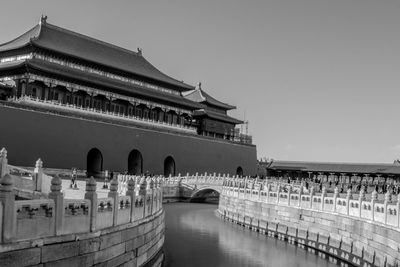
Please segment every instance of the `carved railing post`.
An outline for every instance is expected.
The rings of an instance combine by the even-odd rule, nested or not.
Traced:
[[[339,194],[339,191],[338,187],[335,187],[334,191],[333,200],[334,209],[333,210],[335,213],[337,210],[337,203],[336,201]]]
[[[400,194],[398,194],[397,201],[397,227],[400,227]]]
[[[154,214],[153,213],[153,207],[154,189],[154,182],[152,178],[148,178],[147,182],[146,195],[146,201],[148,201],[147,214],[148,215]]]
[[[36,161],[35,166],[34,172],[35,174],[35,182],[34,180],[35,186],[35,190],[41,192],[42,192],[42,188],[43,172],[43,163],[41,159],[40,158]]]
[[[0,180],[0,201],[3,205],[3,218],[2,224],[2,235],[4,243],[12,242],[16,234],[15,232],[16,230],[15,225],[16,225],[14,213],[15,199],[15,195],[13,189],[13,179],[9,174],[5,174]]]
[[[325,185],[322,189],[321,196],[321,209],[323,212],[325,203],[326,192],[326,188]]]
[[[134,179],[130,178],[127,185],[128,187],[127,186],[126,196],[129,196],[131,200],[131,211],[130,222],[133,222],[134,220],[134,210],[136,198],[135,186],[135,182]]]
[[[271,190],[271,185],[269,182],[267,185],[267,191],[266,189],[267,193],[267,199],[266,197],[267,203],[270,203],[270,198],[269,194]]]
[[[312,209],[313,197],[315,193],[314,192],[314,186],[311,186],[310,189],[309,193],[310,197],[310,209]]]
[[[376,190],[374,190],[371,195],[371,206],[372,216],[372,220],[375,221],[374,217],[375,211],[375,207],[374,205],[378,197],[378,194]]]
[[[390,190],[387,190],[386,194],[385,195],[384,204],[384,208],[385,224],[387,224],[388,206],[388,205],[391,201],[391,195]]]
[[[8,167],[7,150],[4,148],[3,147],[0,151],[0,178],[1,178],[6,174],[8,173]]]
[[[143,217],[147,216],[146,215],[146,210],[147,206],[146,199],[146,193],[147,183],[146,178],[143,177],[140,181],[139,194],[141,196],[143,205]]]
[[[361,217],[362,205],[362,203],[365,199],[365,191],[363,187],[360,191],[359,200],[359,217]]]
[[[63,202],[64,204],[64,197],[62,191],[61,193],[62,186],[62,182],[61,178],[57,175],[56,175],[52,178],[51,182],[51,186],[50,189],[49,198],[54,200],[55,204],[54,206],[55,208],[55,229],[56,235],[61,235],[62,233],[63,226],[64,212],[65,214]]]
[[[97,217],[98,205],[96,189],[96,181],[92,175],[86,182],[86,190],[84,198],[90,200],[90,209],[91,213],[90,214],[90,229],[92,232],[96,230],[96,223]]]
[[[351,189],[349,189],[347,190],[346,201],[346,214],[349,215],[350,200],[352,199],[352,193]]]
[[[108,194],[108,197],[113,198],[114,203],[113,206],[113,224],[114,226],[117,225],[118,213],[119,202],[118,185],[119,184],[117,179],[116,177],[112,179],[110,183],[110,190]]]

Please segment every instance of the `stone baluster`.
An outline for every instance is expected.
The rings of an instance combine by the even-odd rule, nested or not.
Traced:
[[[397,199],[397,227],[400,227],[400,194],[398,194]]]
[[[35,190],[41,192],[42,192],[42,188],[43,174],[43,163],[41,159],[40,158],[36,161],[35,166],[34,172],[35,174],[34,178]]]
[[[64,197],[62,191],[61,193],[62,186],[62,182],[61,178],[57,175],[56,175],[52,178],[51,182],[51,186],[50,189],[49,198],[54,200],[55,204],[55,227],[56,235],[60,235],[62,234],[63,226],[64,212],[65,214],[64,207]]]
[[[143,204],[143,217],[145,217],[147,205],[146,200],[146,194],[147,182],[145,178],[144,178],[140,180],[139,195],[141,196]]]
[[[291,202],[291,195],[293,190],[293,186],[290,184],[288,190],[288,206],[290,206]]]
[[[388,205],[391,201],[391,196],[392,198],[390,191],[391,190],[387,190],[386,195],[385,193],[384,206],[384,212],[385,220],[385,224],[387,223],[388,207]]]
[[[135,182],[132,178],[128,180],[126,195],[127,196],[129,196],[131,200],[131,211],[130,222],[133,222],[134,220],[134,210],[136,198],[135,186]]]
[[[365,191],[363,188],[360,190],[359,199],[359,217],[361,217],[362,206],[362,202],[365,201]]]
[[[376,201],[378,198],[378,192],[377,194],[376,190],[374,190],[371,195],[371,204],[372,218],[371,218],[374,222],[375,218],[374,220],[375,209],[375,205],[374,207]]]
[[[113,205],[113,224],[114,226],[117,225],[118,213],[119,200],[118,187],[118,180],[117,178],[113,178],[110,183],[110,189],[108,195],[108,197],[113,199],[114,204]]]
[[[326,186],[322,187],[321,198],[321,209],[323,212],[325,203],[326,191],[326,187],[324,187]]]
[[[337,199],[339,194],[339,190],[338,187],[335,187],[334,191],[333,200],[334,210],[332,211],[336,212],[337,210]]]
[[[311,186],[310,189],[309,193],[310,197],[310,209],[312,209],[313,197],[315,193],[314,190],[314,186]]]
[[[16,230],[15,225],[16,225],[14,213],[15,201],[15,195],[13,189],[13,179],[9,174],[5,174],[0,180],[0,201],[3,205],[3,214],[1,224],[2,222],[2,232],[3,242],[6,243],[12,242],[16,234]],[[1,231],[1,226],[0,229]]]
[[[154,183],[153,179],[149,178],[147,181],[146,196],[147,199],[150,199],[148,208],[147,213],[149,215],[153,214],[153,207],[154,189]]]
[[[276,192],[277,192],[277,203],[279,203],[280,199],[281,185],[282,184],[278,184]]]
[[[8,167],[7,150],[4,148],[3,147],[0,151],[0,178],[1,178],[6,174],[8,173]]]
[[[90,178],[86,180],[86,191],[84,197],[84,199],[90,200],[90,212],[91,210],[90,217],[90,229],[93,233],[96,229],[96,225],[98,206],[98,202],[96,190],[96,181],[92,175]]]
[[[270,188],[270,183],[267,183],[265,189],[266,187],[266,192],[267,196],[266,194],[266,200],[268,204],[270,202],[269,198]]]
[[[349,215],[350,200],[352,199],[352,193],[351,189],[349,189],[347,190],[346,201],[346,214]]]

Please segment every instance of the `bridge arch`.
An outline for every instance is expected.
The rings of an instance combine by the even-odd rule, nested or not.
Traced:
[[[171,156],[169,156],[165,158],[164,163],[164,176],[167,177],[171,175],[171,176],[175,176],[175,173],[176,167],[174,158]]]
[[[129,153],[128,158],[128,173],[132,175],[138,175],[143,173],[143,158],[141,152],[138,150],[134,149]]]
[[[100,150],[96,148],[91,148],[93,149],[90,149],[87,155],[87,175],[89,176],[100,177],[103,169],[103,158],[102,154]]]
[[[192,193],[190,197],[190,201],[193,202],[204,202],[205,198],[211,198],[209,197],[219,199],[220,193],[221,193],[219,188],[211,186],[206,186],[208,187],[204,187],[197,189],[196,187]]]

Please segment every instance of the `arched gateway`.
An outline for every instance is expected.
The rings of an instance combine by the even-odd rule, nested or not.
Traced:
[[[237,167],[236,171],[236,175],[238,175],[240,177],[244,176],[243,175],[243,170],[241,166]]]
[[[137,150],[135,149],[131,151],[128,157],[128,173],[132,175],[138,175],[143,173],[143,159],[142,154]]]
[[[165,159],[164,164],[164,176],[167,177],[171,175],[171,176],[175,176],[175,162],[172,156],[169,156]]]
[[[87,172],[88,176],[100,177],[103,169],[103,158],[102,154],[99,149],[95,148],[93,148],[88,152],[87,157]]]

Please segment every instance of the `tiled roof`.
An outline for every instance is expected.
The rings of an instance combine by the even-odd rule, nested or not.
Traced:
[[[194,87],[167,76],[156,68],[144,58],[141,54],[89,37],[60,27],[43,22],[37,25],[26,33],[11,41],[0,45],[0,52],[10,50],[17,49],[29,45],[31,45],[53,51],[108,67],[118,70],[148,78],[171,85],[177,90],[182,91],[192,90]]]
[[[226,110],[236,109],[235,108],[237,107],[222,102],[212,97],[199,87],[191,91],[187,92],[184,93],[184,97],[193,101],[210,105],[213,106]]]
[[[376,163],[372,164],[366,163],[354,163],[316,162],[289,161],[288,161],[274,160],[269,164],[267,168],[273,170],[294,170],[304,171],[323,172],[346,173],[352,173],[375,174],[400,174],[400,166],[394,164]]]
[[[209,110],[202,109],[200,110],[196,110],[193,115],[194,117],[198,116],[196,117],[204,116],[221,121],[236,124],[241,124],[244,122],[239,120],[238,120],[229,116],[225,114],[216,112]]]
[[[177,104],[191,109],[192,110],[201,108],[201,105],[195,102],[188,100],[181,96],[176,96],[171,94],[159,92],[151,89],[141,88],[138,86],[134,86],[125,82],[110,79],[76,69],[70,69],[66,70],[63,66],[34,58],[25,61],[15,62],[12,64],[0,64],[0,71],[3,70],[15,68],[19,68],[25,65],[30,69],[38,70],[44,72],[84,82],[96,86],[100,86],[120,91],[126,94],[131,95],[146,97],[150,99],[156,99],[173,104]]]

